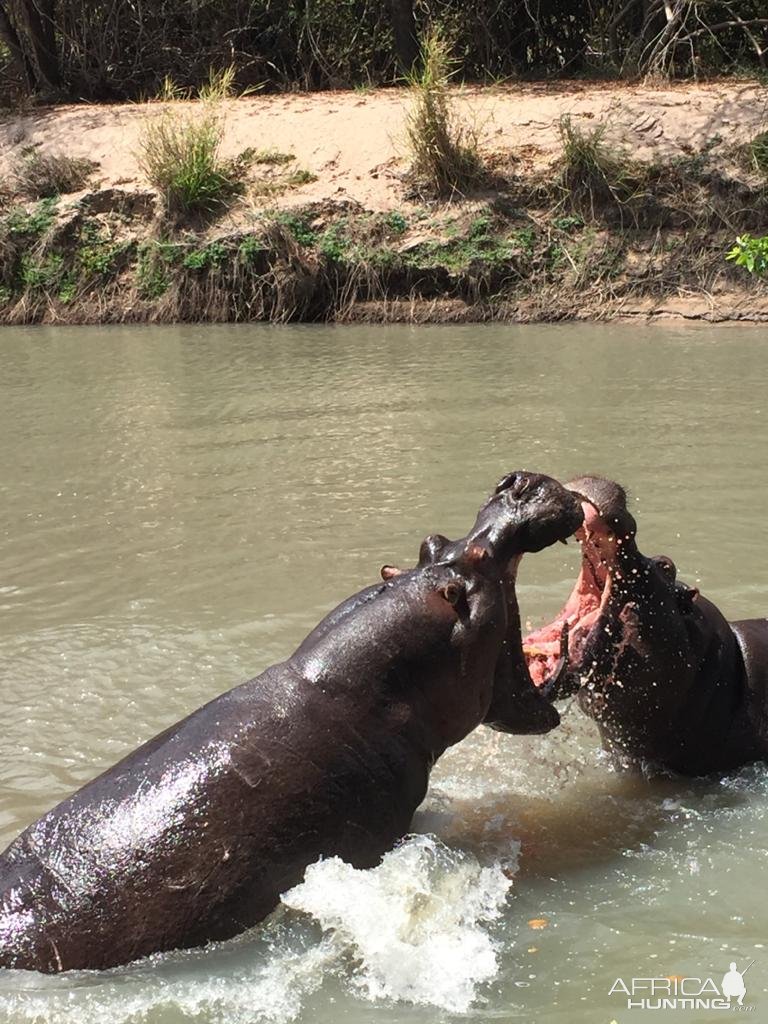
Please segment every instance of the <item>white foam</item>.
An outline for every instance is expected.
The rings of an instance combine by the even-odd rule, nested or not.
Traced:
[[[496,944],[485,926],[500,916],[511,883],[499,866],[482,867],[472,855],[449,849],[433,836],[413,836],[383,858],[381,865],[368,871],[357,870],[335,857],[308,867],[304,881],[282,897],[285,905],[312,915],[331,935],[341,954],[351,955],[357,963],[350,984],[369,1000],[399,1000],[461,1012],[466,1011],[476,998],[478,986],[494,977],[498,969]]]

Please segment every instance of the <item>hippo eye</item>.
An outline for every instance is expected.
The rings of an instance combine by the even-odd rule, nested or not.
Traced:
[[[448,603],[454,606],[458,603],[462,594],[463,590],[462,586],[456,582],[449,582],[438,590]]]
[[[672,561],[672,560],[664,556],[661,556],[656,558],[656,565],[662,574],[668,578],[674,580],[676,577],[676,567]]]
[[[437,561],[443,551],[451,542],[444,535],[434,534],[425,538],[420,547],[419,554],[419,566],[423,566]]]

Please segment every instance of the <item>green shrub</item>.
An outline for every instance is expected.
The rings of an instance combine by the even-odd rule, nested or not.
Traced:
[[[449,42],[441,29],[431,28],[422,46],[420,69],[407,77],[414,97],[407,121],[407,139],[412,161],[411,174],[416,185],[427,193],[440,197],[465,194],[477,186],[484,178],[484,168],[479,155],[477,135],[456,114],[452,106],[449,93],[449,82],[455,70],[455,61],[451,58]]]
[[[228,253],[224,245],[219,242],[212,242],[201,249],[192,250],[184,257],[181,264],[185,269],[196,270],[206,270],[220,267],[226,261]]]
[[[266,247],[264,242],[258,235],[249,235],[243,239],[238,248],[238,255],[240,260],[248,264],[253,262],[264,252]]]
[[[324,231],[318,242],[318,250],[327,258],[338,262],[343,260],[351,248],[351,243],[345,233],[346,225],[343,221],[331,225]]]
[[[62,275],[64,260],[62,255],[54,253],[38,261],[27,255],[22,256],[21,263],[21,280],[24,286],[31,290],[50,290],[57,286]]]
[[[298,213],[285,212],[279,214],[274,218],[277,222],[285,226],[296,241],[303,246],[311,246],[315,244],[317,240],[317,234],[310,225],[306,214]]]
[[[173,243],[158,241],[149,241],[142,244],[138,249],[137,275],[138,291],[142,298],[150,300],[158,298],[164,294],[170,285],[171,276],[170,272],[171,268],[182,256],[182,247]]]
[[[32,238],[38,238],[47,232],[54,220],[57,208],[57,201],[55,197],[42,199],[31,212],[21,207],[12,208],[5,220],[5,225],[9,234],[13,236],[28,236]]]
[[[76,258],[78,269],[88,275],[108,278],[116,274],[122,258],[132,246],[130,242],[114,242],[110,235],[96,221],[88,220],[82,225]]]
[[[552,223],[556,229],[567,233],[584,227],[584,220],[579,214],[572,214],[554,218]]]
[[[737,237],[735,246],[727,253],[726,259],[734,262],[738,266],[742,266],[755,276],[762,276],[768,273],[768,236],[755,238],[748,234]]]
[[[387,228],[393,233],[397,235],[404,234],[408,226],[407,220],[403,214],[398,211],[392,211],[384,216],[384,222]]]
[[[473,240],[484,238],[488,235],[490,224],[490,218],[486,215],[481,215],[474,219],[469,226],[468,233],[468,237]]]

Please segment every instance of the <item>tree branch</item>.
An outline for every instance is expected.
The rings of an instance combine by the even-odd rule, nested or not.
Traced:
[[[678,38],[677,42],[686,42],[691,39],[706,33],[713,33],[729,27],[740,27],[744,28],[762,25],[768,25],[768,18],[755,18],[746,20],[740,19],[735,19],[718,23],[714,25],[709,25],[691,32]]]

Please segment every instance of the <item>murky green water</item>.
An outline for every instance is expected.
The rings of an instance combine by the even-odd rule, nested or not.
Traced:
[[[3,846],[29,821],[143,740],[216,694],[284,658],[331,605],[376,578],[380,563],[412,560],[425,532],[464,532],[485,494],[503,472],[524,466],[563,477],[590,471],[612,475],[632,489],[643,549],[666,554],[731,616],[767,614],[768,368],[764,330],[730,329],[481,326],[454,328],[205,327],[3,331],[0,339],[0,842]],[[542,738],[513,738],[480,730],[441,761],[414,829],[443,843],[412,839],[381,870],[350,879],[326,864],[301,902],[313,915],[290,909],[240,941],[104,974],[49,978],[0,972],[0,1019],[55,1024],[287,1023],[414,1024],[464,1020],[623,1024],[644,1015],[609,990],[617,978],[686,975],[722,977],[730,961],[755,962],[745,978],[754,1021],[768,1019],[768,771],[755,766],[721,781],[652,783],[612,773],[601,760],[593,728],[572,708],[559,731]],[[575,573],[577,552],[559,548],[524,564],[520,592],[523,613],[538,623],[559,606]],[[722,1019],[723,1012],[675,1010],[655,1014],[678,1024]],[[505,904],[497,865],[513,863],[520,843],[519,868]]]

